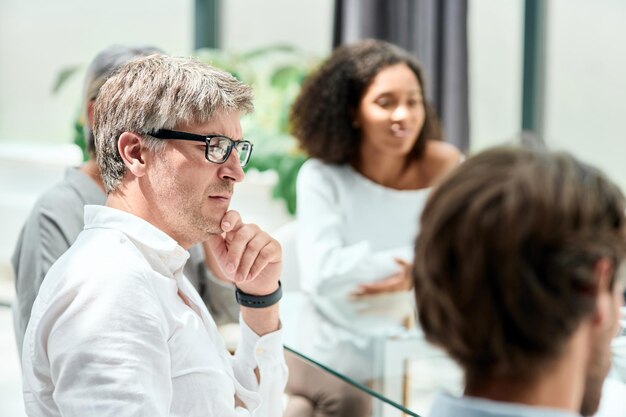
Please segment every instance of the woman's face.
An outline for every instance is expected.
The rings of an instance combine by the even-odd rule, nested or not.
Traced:
[[[376,75],[364,94],[356,113],[354,122],[361,131],[361,152],[374,152],[378,155],[383,154],[406,156],[414,146],[425,120],[425,110],[422,95],[422,89],[414,72],[405,64],[396,64],[384,68]]]

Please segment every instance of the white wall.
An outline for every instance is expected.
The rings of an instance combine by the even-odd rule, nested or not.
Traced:
[[[523,34],[523,0],[470,0],[468,14],[468,46],[470,103],[470,130],[471,151],[475,152],[498,143],[512,139],[519,133],[521,124],[522,58]]]
[[[74,0],[0,0],[0,105],[0,141],[72,142],[72,123],[79,107],[83,73],[79,74],[59,95],[53,96],[51,92],[54,79],[60,70],[68,65],[87,64],[102,49],[114,43],[129,44],[154,44],[173,54],[187,54],[191,51],[193,38],[193,0],[187,0],[118,0],[96,1]]]
[[[623,123],[626,117],[626,0],[550,0],[548,11],[548,55],[546,85],[546,140],[552,147],[569,150],[579,157],[601,168],[626,191],[626,130]]]
[[[569,151],[581,159],[601,168],[626,191],[626,131],[621,123],[626,116],[626,36],[626,2],[622,0],[549,0],[547,10],[545,112],[544,139],[551,148]],[[518,134],[521,125],[523,30],[523,0],[469,0],[469,43],[471,143],[473,152],[510,140]]]
[[[80,0],[0,0],[0,141],[12,141],[69,143],[73,138],[72,124],[79,107],[83,73],[78,73],[57,96],[51,94],[52,85],[59,71],[67,66],[88,63],[101,49],[114,43],[129,44],[153,44],[172,54],[188,55],[193,51],[193,24],[194,0],[111,0],[103,2]],[[332,38],[332,16],[333,0],[222,0],[222,40],[225,48],[240,51],[273,43],[292,43],[314,54],[323,55],[330,51]]]
[[[333,10],[334,0],[222,0],[222,11],[221,40],[223,48],[239,51],[244,51],[257,47],[277,43],[286,43],[293,44],[311,53],[319,55],[326,55],[331,50],[332,44]]]

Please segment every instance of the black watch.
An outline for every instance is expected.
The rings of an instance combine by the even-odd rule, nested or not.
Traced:
[[[252,308],[262,308],[271,306],[277,303],[282,297],[282,288],[281,283],[282,282],[278,281],[278,289],[272,293],[262,296],[257,296],[248,294],[243,292],[237,287],[235,293],[237,303],[242,306]]]

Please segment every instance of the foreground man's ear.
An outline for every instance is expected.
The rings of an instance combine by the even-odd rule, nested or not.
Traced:
[[[143,144],[143,138],[135,133],[129,132],[125,132],[120,135],[118,142],[118,151],[128,170],[136,177],[142,177],[145,173],[146,166],[143,154],[144,149]]]
[[[611,261],[607,258],[603,257],[598,260],[594,267],[594,277],[596,285],[596,306],[593,318],[594,324],[601,327],[605,327],[612,324],[615,320],[616,309],[614,303],[615,298],[613,293],[618,283],[613,283],[614,286],[612,290],[610,286],[614,268]]]

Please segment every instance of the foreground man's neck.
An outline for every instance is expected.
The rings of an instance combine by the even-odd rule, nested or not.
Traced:
[[[579,414],[582,401],[585,391],[586,376],[589,359],[589,349],[585,346],[587,334],[581,329],[574,334],[558,359],[538,372],[536,377],[529,381],[523,381],[513,375],[506,377],[491,378],[488,382],[479,384],[475,387],[466,386],[465,395],[490,400],[539,407],[554,408]]]

